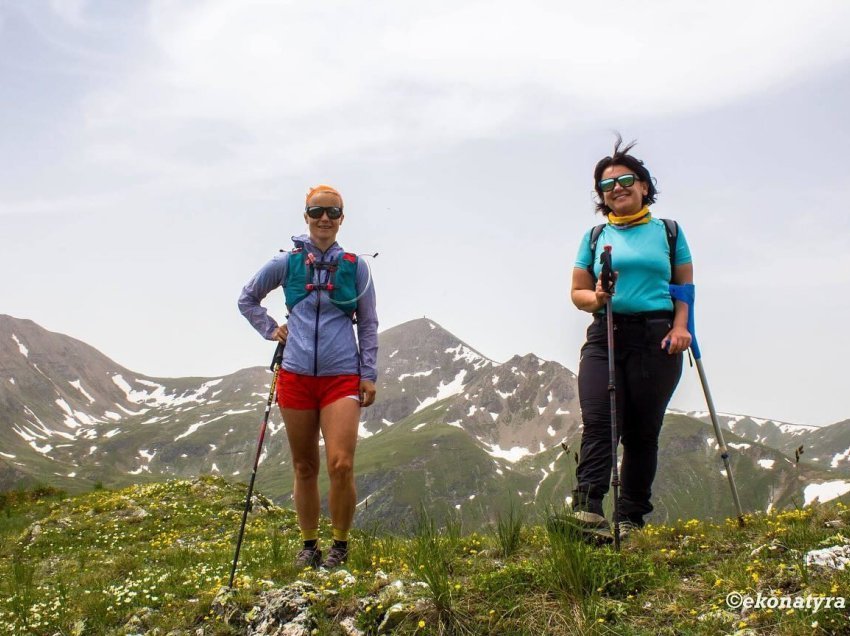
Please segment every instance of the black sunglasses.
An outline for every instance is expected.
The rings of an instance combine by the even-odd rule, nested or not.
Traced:
[[[624,174],[617,177],[600,180],[597,184],[602,192],[608,192],[613,190],[615,186],[615,183],[619,183],[622,188],[631,187],[638,179],[635,174]]]
[[[343,215],[343,209],[339,207],[310,206],[306,208],[306,212],[309,217],[316,220],[321,218],[325,212],[330,220],[337,220]]]

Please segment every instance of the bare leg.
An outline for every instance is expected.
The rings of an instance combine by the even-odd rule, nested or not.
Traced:
[[[294,475],[294,485],[293,496],[300,529],[305,530],[316,530],[319,526],[320,500],[318,486],[318,476],[320,463],[319,450],[319,413],[314,410],[305,410],[281,408],[282,417],[284,421],[293,463]]]
[[[347,530],[351,527],[356,505],[356,496],[353,467],[360,412],[360,406],[357,400],[345,397],[328,405],[321,410],[319,422],[325,443],[328,471],[330,479],[329,508],[333,527],[339,530]]]

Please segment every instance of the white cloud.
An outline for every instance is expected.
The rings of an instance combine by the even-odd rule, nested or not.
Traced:
[[[85,13],[89,5],[89,0],[50,0],[50,9],[62,20],[75,27],[82,27],[86,25]]]
[[[190,4],[163,0],[152,2],[147,26],[154,49],[122,83],[103,86],[84,100],[91,160],[137,174],[180,173],[183,185],[206,182],[213,173],[223,182],[267,177],[335,155],[437,146],[482,136],[506,136],[709,108],[761,90],[849,56],[842,26],[850,23],[850,5],[840,1],[778,7],[763,0],[702,5],[660,2],[645,5],[541,2],[521,6],[506,2],[431,3],[427,6],[388,2],[267,3],[226,0]]]

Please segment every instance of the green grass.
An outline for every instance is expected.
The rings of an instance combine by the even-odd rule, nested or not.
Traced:
[[[18,497],[0,510],[0,634],[47,634],[240,634],[264,606],[263,594],[302,581],[307,588],[310,627],[316,634],[341,635],[340,621],[350,620],[367,634],[376,634],[393,606],[391,633],[413,635],[466,634],[620,634],[657,635],[734,633],[749,627],[759,634],[850,634],[847,609],[822,608],[818,611],[755,609],[745,615],[725,604],[728,593],[838,596],[850,589],[850,572],[807,566],[803,555],[810,550],[842,544],[850,533],[850,511],[839,503],[748,516],[742,530],[732,521],[713,523],[686,519],[647,528],[624,542],[622,551],[589,547],[553,521],[553,511],[505,509],[491,527],[470,528],[462,517],[422,507],[403,532],[389,532],[377,524],[354,530],[348,573],[297,572],[291,562],[301,543],[294,512],[267,504],[258,506],[249,517],[237,575],[237,592],[220,603],[215,598],[229,577],[245,486],[206,476],[197,480],[140,485],[118,491],[100,490],[71,497],[54,494],[41,498]],[[323,519],[320,535],[327,546],[331,529]]]

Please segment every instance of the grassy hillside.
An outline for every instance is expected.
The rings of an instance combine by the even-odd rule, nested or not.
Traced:
[[[731,522],[709,523],[692,520],[648,528],[626,541],[619,555],[610,548],[592,548],[576,540],[559,520],[559,511],[541,511],[541,524],[526,523],[504,510],[497,524],[471,532],[454,519],[439,531],[428,515],[414,515],[405,534],[374,529],[356,531],[347,572],[296,572],[290,564],[299,542],[294,514],[258,495],[248,526],[235,593],[221,593],[228,577],[245,488],[211,476],[189,481],[173,481],[67,497],[45,492],[34,498],[19,492],[0,501],[0,634],[217,634],[272,633],[288,620],[291,634],[652,634],[850,634],[847,609],[825,608],[765,608],[742,610],[727,606],[727,594],[804,597],[835,596],[850,590],[850,572],[807,563],[806,552],[837,546],[847,550],[850,511],[841,503],[749,516],[744,530]],[[321,536],[330,536],[325,521]]]

